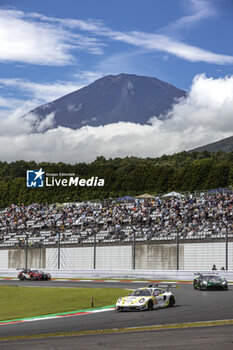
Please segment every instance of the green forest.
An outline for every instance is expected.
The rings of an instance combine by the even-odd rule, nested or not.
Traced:
[[[84,163],[69,164],[63,163],[51,163],[45,162],[37,163],[33,161],[26,162],[22,160],[9,163],[5,162],[0,162],[0,207],[4,208],[12,204],[17,204],[22,203],[27,204],[35,202],[44,203],[71,202],[93,200],[101,200],[110,198],[116,198],[127,195],[135,196],[146,192],[152,194],[162,194],[170,191],[191,192],[216,188],[233,186],[233,152],[226,153],[222,151],[212,153],[207,151],[195,152],[183,152],[168,156],[168,154],[158,158],[144,158],[131,157],[110,159],[106,160],[103,156],[98,157],[94,162],[88,164]],[[26,188],[26,170],[36,170],[41,168],[47,173],[73,173],[77,176],[87,179],[93,176],[97,176],[105,180],[105,185],[102,187],[82,187],[78,186],[62,187]]]

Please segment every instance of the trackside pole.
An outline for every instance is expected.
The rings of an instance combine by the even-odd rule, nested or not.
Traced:
[[[179,233],[177,228],[176,243],[176,269],[179,270]]]
[[[58,233],[58,269],[60,269],[60,230]]]
[[[135,231],[133,228],[133,268],[135,271],[135,258],[136,260],[135,254],[136,256],[135,249]]]
[[[96,233],[94,233],[94,249],[93,264],[93,268],[95,271],[96,267]]]
[[[25,244],[26,242],[25,253],[25,267],[27,270],[28,264],[28,233],[26,233],[26,237]]]
[[[226,261],[225,262],[226,270],[228,270],[228,226],[226,222],[226,232],[225,241],[226,245],[225,250],[225,257]]]

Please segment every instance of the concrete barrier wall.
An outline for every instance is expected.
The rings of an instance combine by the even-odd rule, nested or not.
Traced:
[[[96,269],[105,269],[103,268],[115,269],[132,268],[132,246],[96,246]],[[94,247],[71,247],[69,248],[61,248],[60,253],[60,269],[66,270],[67,269],[90,269],[94,268]],[[46,251],[46,269],[56,269],[58,266],[58,250],[55,248],[47,248]]]
[[[119,279],[132,279],[150,281],[163,280],[192,281],[194,277],[195,270],[190,271],[184,270],[177,271],[171,270],[164,271],[148,270],[134,270],[130,269],[116,270],[87,270],[62,270],[53,269],[45,271],[51,273],[52,278],[75,278],[79,279],[84,278],[95,278],[106,279],[110,278]],[[19,271],[15,269],[0,269],[0,277],[17,277]],[[226,277],[229,281],[233,281],[233,270],[229,271],[218,271],[221,276]],[[201,273],[212,273],[212,271],[208,270],[202,270]]]
[[[32,249],[28,249],[28,255],[27,259],[28,263],[28,267],[32,266],[34,268],[41,269],[39,268],[44,268],[46,267],[45,260],[45,253],[46,249],[44,248],[36,248]],[[26,257],[26,253],[25,249],[20,248],[22,249],[10,249],[8,252],[8,266],[10,269],[15,268],[21,268],[25,266]]]
[[[136,269],[151,270],[172,270],[176,269],[176,244],[157,244],[155,245],[149,244],[136,245],[136,258],[135,265]],[[181,268],[183,267],[183,246],[180,246],[179,253],[180,258]]]
[[[10,252],[6,249],[2,250],[0,250],[0,269],[7,269],[9,267],[8,262],[8,252]],[[14,267],[16,267],[15,265]]]
[[[226,256],[225,251],[226,253],[226,246],[225,242],[215,242],[213,243],[192,243],[182,244],[184,257],[183,258],[183,263],[182,268],[186,270],[193,269],[207,269],[211,268],[215,264],[219,270],[221,267],[225,267]],[[233,270],[233,242],[228,242],[228,269]]]
[[[109,247],[105,246],[101,247],[97,247],[96,252],[96,269],[101,270],[99,269],[104,269],[106,268],[114,270],[115,269],[131,269],[132,267],[132,246],[127,245],[129,246],[111,246]]]
[[[93,247],[72,247],[68,248],[61,248],[60,253],[60,268],[65,270],[70,269],[92,269],[94,264],[93,263],[94,260],[93,255]],[[46,251],[46,268],[49,269],[56,269],[58,266],[58,250],[55,248],[47,248]]]
[[[225,242],[203,242],[199,243],[179,243],[179,269],[184,270],[208,270],[215,264],[218,269],[225,267],[226,261],[226,246]],[[176,269],[176,244],[157,244],[155,245],[149,244],[136,245],[136,269],[141,269],[170,270]],[[228,269],[233,270],[233,242],[228,242]]]
[[[179,270],[206,270],[211,269],[214,263],[219,269],[225,265],[226,255],[225,257],[226,249],[225,242],[210,242],[206,243],[203,242],[199,243],[179,243]],[[172,243],[165,243],[153,244],[149,243],[136,244],[135,249],[135,268],[138,270],[175,270],[177,266],[176,244]],[[96,253],[95,266],[97,270],[106,269],[112,270],[123,269],[133,269],[133,246],[131,245],[118,245],[96,246]],[[64,270],[89,269],[94,269],[94,246],[85,246],[83,247],[61,247],[60,252],[60,269]],[[58,248],[29,248],[28,253],[27,266],[31,268],[54,269],[58,268]],[[18,249],[0,250],[0,268],[23,268],[26,264],[26,252],[25,248]],[[233,270],[233,242],[229,242],[228,247],[228,269]]]

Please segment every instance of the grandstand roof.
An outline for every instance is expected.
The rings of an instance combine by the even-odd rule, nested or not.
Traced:
[[[177,192],[173,191],[171,192],[170,192],[162,196],[163,197],[183,197],[185,196]]]

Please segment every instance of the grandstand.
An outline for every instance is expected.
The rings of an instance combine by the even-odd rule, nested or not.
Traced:
[[[55,246],[59,243],[64,246],[77,245],[110,244],[116,243],[147,242],[183,240],[190,240],[223,239],[227,234],[229,238],[233,238],[233,227],[232,223],[233,211],[233,194],[229,193],[222,194],[214,193],[212,194],[203,194],[198,196],[190,195],[186,197],[157,197],[152,200],[140,200],[124,201],[110,200],[106,203],[69,203],[61,205],[53,205],[34,203],[27,206],[23,204],[10,206],[0,211],[0,247],[24,247],[25,245],[33,247],[50,246]]]

